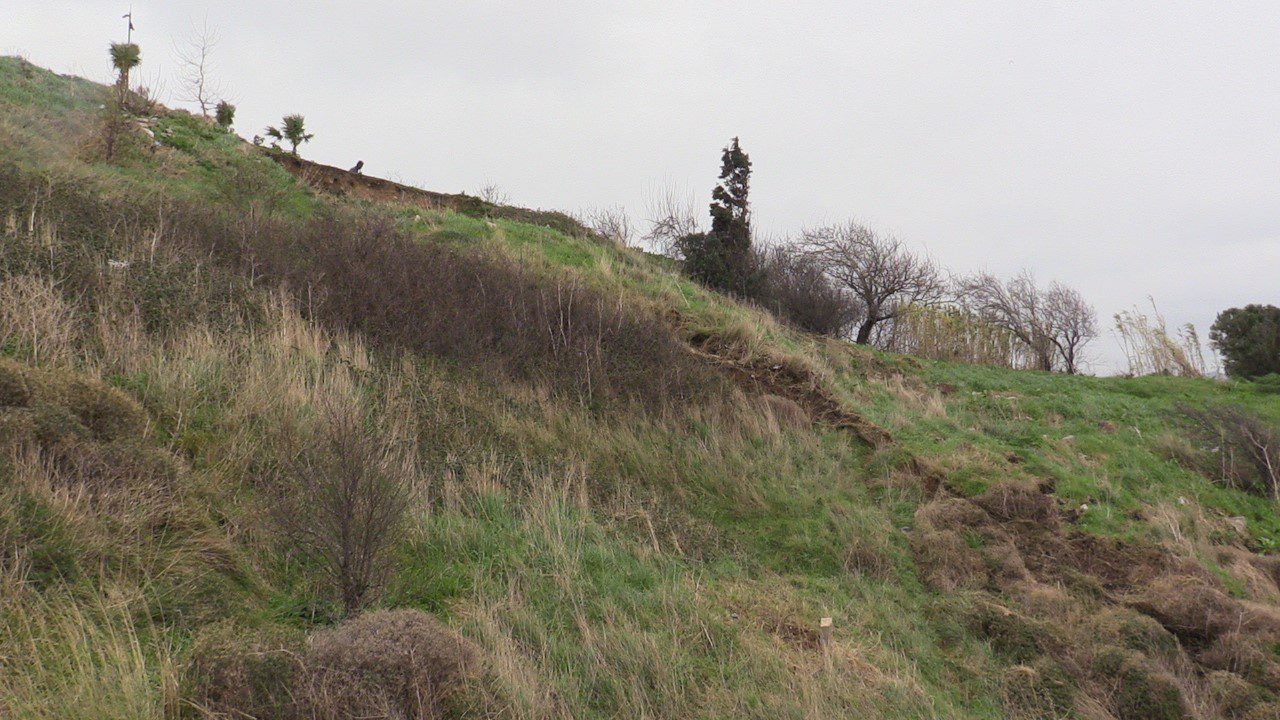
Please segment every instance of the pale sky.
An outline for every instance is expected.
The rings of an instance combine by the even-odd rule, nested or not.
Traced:
[[[1057,279],[1081,290],[1097,309],[1104,334],[1092,347],[1098,373],[1116,369],[1120,354],[1109,330],[1113,313],[1153,296],[1172,326],[1194,321],[1203,334],[1220,309],[1252,302],[1280,304],[1280,3],[1269,2],[838,2],[587,2],[334,2],[135,0],[136,40],[144,50],[141,77],[179,107],[172,43],[206,18],[223,36],[213,53],[213,73],[239,108],[236,128],[249,137],[288,112],[302,112],[316,137],[303,154],[344,168],[363,158],[366,172],[442,191],[475,191],[494,182],[518,205],[568,210],[623,204],[639,220],[654,187],[682,186],[708,202],[723,145],[736,134],[755,163],[751,195],[758,231],[779,238],[809,226],[854,218],[898,235],[956,272],[986,269],[1005,276],[1029,266],[1043,282]],[[0,0],[0,54],[18,53],[60,72],[109,81],[108,41],[123,39],[127,1]]]

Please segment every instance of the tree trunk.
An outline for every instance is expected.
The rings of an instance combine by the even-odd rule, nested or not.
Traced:
[[[870,339],[871,334],[877,322],[872,319],[868,319],[859,326],[855,341],[857,344],[864,345],[868,344]]]

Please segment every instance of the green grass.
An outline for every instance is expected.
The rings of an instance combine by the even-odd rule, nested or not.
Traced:
[[[190,648],[221,626],[311,632],[340,619],[319,571],[282,552],[262,507],[275,471],[292,456],[323,403],[338,399],[410,428],[424,484],[381,606],[425,609],[476,643],[490,661],[467,697],[467,717],[868,718],[1002,718],[1010,713],[1004,681],[1012,660],[970,622],[975,606],[1014,600],[989,587],[944,594],[925,584],[911,543],[919,509],[936,498],[912,473],[913,460],[943,472],[947,492],[974,497],[1007,480],[1050,485],[1063,508],[1088,507],[1067,530],[1141,542],[1172,542],[1168,519],[1246,517],[1250,546],[1270,550],[1280,543],[1280,517],[1271,501],[1219,486],[1185,460],[1197,451],[1175,409],[1181,404],[1238,403],[1280,424],[1280,397],[1268,383],[1074,377],[920,361],[793,333],[761,311],[698,287],[666,261],[603,242],[513,220],[365,205],[361,211],[391,213],[424,244],[472,247],[517,258],[549,283],[570,276],[671,322],[680,336],[750,370],[783,366],[893,436],[892,445],[872,449],[849,432],[776,418],[757,397],[732,393],[660,412],[604,405],[587,407],[544,390],[432,358],[403,355],[318,327],[265,289],[210,262],[150,261],[145,231],[99,237],[13,236],[0,256],[0,280],[36,278],[58,301],[0,294],[0,347],[15,366],[110,384],[146,413],[130,458],[168,458],[177,469],[165,487],[127,480],[99,492],[70,492],[76,481],[49,475],[32,459],[0,462],[0,559],[17,559],[0,574],[0,657],[25,657],[18,666],[0,666],[0,716],[89,717],[95,704],[131,717],[159,717],[179,699]],[[0,57],[0,150],[26,174],[71,180],[96,195],[208,204],[234,215],[261,211],[291,222],[350,205],[317,195],[236,137],[188,114],[164,114],[153,127],[161,143],[107,164],[82,151],[94,130],[99,87]],[[1249,586],[1214,556],[1217,530],[1193,538],[1193,556],[1235,597],[1251,597]],[[0,407],[0,446],[17,447],[6,432],[32,413]],[[137,259],[119,287],[101,269],[107,256]],[[835,618],[835,642],[828,657],[817,648],[817,621]],[[49,418],[79,418],[81,398],[50,403]],[[84,303],[77,288],[113,287],[114,303]],[[959,543],[975,553],[995,547],[991,538],[968,529]],[[56,142],[37,131],[53,125],[70,133]]]

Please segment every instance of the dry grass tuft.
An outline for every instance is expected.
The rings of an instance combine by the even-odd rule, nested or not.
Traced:
[[[184,703],[208,719],[271,718],[289,718],[293,709],[293,686],[300,673],[303,648],[302,638],[292,633],[255,629],[251,632],[240,630],[229,624],[219,624],[204,633],[192,648],[183,679],[182,695]]]
[[[940,592],[952,592],[959,589],[983,587],[989,578],[981,554],[969,545],[960,533],[952,529],[936,530],[925,528],[917,528],[911,533],[910,544],[923,581],[930,587]]]
[[[30,275],[19,275],[0,278],[0,347],[12,348],[34,363],[69,364],[76,358],[76,342],[80,331],[78,315],[59,290],[51,281]]]
[[[408,720],[427,720],[446,717],[446,702],[449,695],[477,664],[478,654],[473,645],[426,614],[416,610],[394,610],[366,614],[315,636],[305,656],[303,676],[299,680],[296,700],[300,716],[316,720],[344,720],[354,717],[378,717]]]
[[[995,484],[982,494],[974,498],[973,502],[999,520],[1008,521],[1022,520],[1031,522],[1051,529],[1058,528],[1060,520],[1058,510],[1053,498],[1037,489],[1020,483],[1007,481]]]
[[[1156,619],[1167,629],[1185,640],[1201,643],[1210,642],[1228,632],[1243,630],[1275,638],[1280,632],[1280,619],[1271,611],[1247,605],[1228,596],[1201,577],[1190,575],[1164,575],[1153,580],[1130,600],[1130,606]]]

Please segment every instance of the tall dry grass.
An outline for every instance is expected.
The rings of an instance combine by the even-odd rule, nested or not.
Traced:
[[[0,715],[15,720],[161,720],[173,717],[177,706],[177,666],[174,649],[149,626],[135,621],[135,612],[144,604],[133,589],[114,593],[110,591],[89,602],[59,594],[31,598],[20,606],[0,607],[0,647],[5,659],[0,665]]]
[[[1137,308],[1121,311],[1114,316],[1115,331],[1127,360],[1128,374],[1135,376],[1156,374],[1198,378],[1209,374],[1209,369],[1204,356],[1200,338],[1193,324],[1188,324],[1178,329],[1176,334],[1171,334],[1164,318],[1152,299],[1150,316]]]

